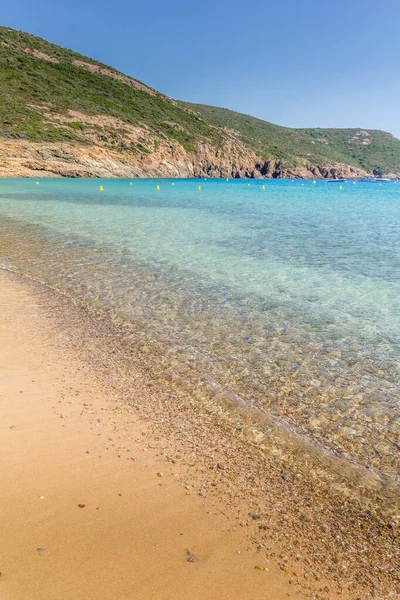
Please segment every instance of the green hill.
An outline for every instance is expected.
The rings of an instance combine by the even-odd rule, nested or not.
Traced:
[[[0,135],[6,137],[23,137],[32,141],[82,140],[84,128],[75,123],[67,130],[58,126],[53,126],[43,116],[41,111],[30,106],[48,104],[52,114],[62,113],[72,109],[92,115],[103,114],[118,118],[127,123],[148,126],[157,133],[176,140],[194,150],[194,144],[200,140],[222,141],[220,135],[203,120],[165,96],[133,79],[126,77],[98,62],[28,34],[0,27]],[[101,69],[90,72],[90,66]]]
[[[400,141],[388,133],[376,130],[346,129],[324,129],[320,128],[302,129],[295,129],[278,126],[262,120],[226,109],[210,106],[181,103],[193,110],[206,121],[220,128],[229,128],[240,132],[241,137],[248,147],[265,156],[271,156],[282,159],[292,165],[297,165],[296,157],[306,158],[312,162],[319,162],[322,158],[332,161],[350,164],[363,169],[380,173],[400,170]]]
[[[225,109],[175,101],[140,82],[96,61],[26,33],[0,26],[0,143],[25,141],[40,144],[60,144],[82,158],[85,148],[100,148],[103,152],[111,152],[114,161],[121,160],[127,169],[140,164],[139,174],[147,174],[146,165],[164,164],[165,175],[175,168],[184,175],[186,166],[189,174],[217,176],[303,176],[307,173],[335,177],[337,165],[377,173],[400,173],[400,141],[385,132],[356,129],[289,129]],[[24,167],[24,174],[44,167]],[[7,144],[7,152],[14,147]]]

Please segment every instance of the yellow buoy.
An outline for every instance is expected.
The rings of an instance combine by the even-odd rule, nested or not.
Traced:
[[[315,180],[311,183],[316,184],[316,181]]]
[[[304,186],[304,183],[300,184],[303,186]]]
[[[197,189],[200,190],[201,190],[201,186],[199,184]]]
[[[341,184],[339,187],[339,190],[342,190],[343,188],[343,187]]]
[[[173,181],[171,185],[174,186],[175,184]]]
[[[130,183],[131,187],[133,185],[131,181]]]
[[[265,190],[265,185],[262,185],[261,188],[263,190]]]
[[[157,192],[158,191],[160,190],[160,186],[158,184],[156,187]]]
[[[207,178],[204,178],[204,181],[207,181]]]
[[[103,186],[100,185],[99,190],[102,191],[103,191]]]
[[[226,179],[227,183],[229,180],[227,177]]]
[[[247,186],[250,187],[250,183],[248,183]]]
[[[39,185],[39,182],[38,181],[34,182],[37,184],[35,185]]]

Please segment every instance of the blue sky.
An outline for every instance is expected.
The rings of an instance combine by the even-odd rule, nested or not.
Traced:
[[[282,0],[251,2],[235,0],[146,0],[13,0],[2,5],[1,24],[29,32],[102,61],[178,99],[227,107],[282,125],[302,127],[362,127],[386,130],[400,138],[400,0]]]

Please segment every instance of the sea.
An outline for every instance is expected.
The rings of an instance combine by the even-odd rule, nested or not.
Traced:
[[[215,402],[230,397],[241,411],[252,411],[323,452],[373,474],[387,485],[399,486],[400,420],[400,183],[351,181],[148,179],[144,180],[2,179],[0,183],[0,266],[38,280],[67,295],[88,309],[129,331],[133,347],[146,348],[146,360],[153,361],[166,375],[180,373],[187,378],[192,373],[214,392]]]

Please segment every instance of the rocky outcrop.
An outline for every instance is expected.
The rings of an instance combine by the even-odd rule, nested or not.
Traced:
[[[29,104],[30,109],[38,111],[47,123],[62,132],[78,132],[75,142],[35,143],[19,139],[0,139],[0,176],[31,177],[96,177],[100,178],[169,177],[179,178],[192,177],[252,179],[269,178],[347,178],[368,176],[367,172],[345,164],[314,164],[300,157],[296,158],[296,166],[291,166],[276,158],[263,159],[245,145],[237,131],[228,129],[224,130],[225,142],[218,147],[209,142],[198,143],[195,152],[187,150],[179,143],[142,124],[131,124],[108,114],[92,114],[71,110],[61,113],[54,112],[50,106],[43,104]]]
[[[227,178],[349,178],[366,177],[368,173],[348,165],[327,165],[322,166],[305,163],[295,167],[286,167],[277,159],[262,161],[253,153],[239,143],[228,143],[223,149],[217,149],[207,144],[199,145],[197,153],[187,151],[178,144],[164,143],[151,153],[137,154],[116,151],[105,147],[66,143],[35,143],[19,140],[4,140],[0,141],[0,177],[47,177],[104,178],[168,177],[179,178],[192,177]]]

